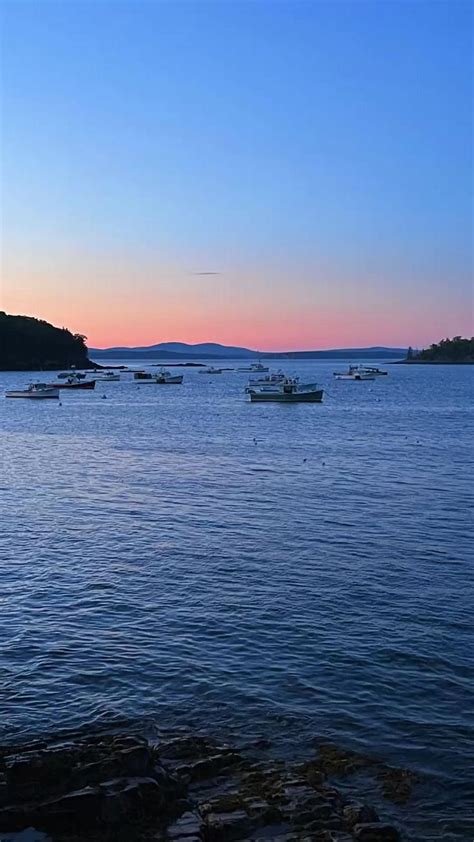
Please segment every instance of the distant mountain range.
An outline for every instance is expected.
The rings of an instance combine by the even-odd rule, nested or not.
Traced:
[[[177,342],[165,342],[143,347],[116,347],[104,349],[89,349],[89,354],[96,359],[122,360],[131,358],[143,360],[148,359],[176,360],[221,359],[274,359],[297,358],[346,359],[350,358],[365,359],[389,359],[404,358],[407,352],[407,348],[390,348],[377,346],[366,348],[277,352],[261,352],[243,347],[227,346],[215,343],[190,344]]]

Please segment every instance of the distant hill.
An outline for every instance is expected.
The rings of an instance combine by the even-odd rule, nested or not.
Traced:
[[[200,359],[250,359],[306,359],[393,359],[406,356],[406,348],[390,348],[378,346],[366,348],[277,352],[261,352],[245,348],[232,346],[226,346],[215,343],[203,343],[194,345],[170,342],[141,347],[117,347],[106,349],[90,349],[90,355],[97,359],[116,360],[130,358],[138,360],[155,359],[169,360]]]
[[[153,345],[133,348],[127,347],[114,347],[106,349],[91,349],[91,353],[95,354],[112,353],[118,352],[123,354],[124,352],[141,353],[148,353],[161,352],[173,354],[222,357],[253,357],[259,354],[257,351],[253,351],[242,347],[226,346],[216,343],[210,343],[190,344],[178,342],[165,342]]]
[[[65,328],[58,328],[45,321],[30,317],[18,315],[8,315],[0,310],[0,370],[6,371],[17,370],[53,370],[72,367],[81,368],[94,366],[89,359],[83,335],[73,334]]]

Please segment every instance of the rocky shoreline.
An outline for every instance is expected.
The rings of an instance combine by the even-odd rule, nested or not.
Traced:
[[[143,737],[130,732],[71,736],[0,748],[0,839],[26,842],[220,842],[244,841],[284,842],[396,842],[402,838],[396,826],[383,822],[372,807],[358,802],[331,785],[331,777],[346,777],[364,769],[378,781],[386,798],[402,803],[410,797],[414,776],[406,770],[393,768],[365,755],[345,751],[332,744],[322,744],[305,763],[262,758],[262,750],[268,747],[265,740],[243,750],[200,735],[181,733],[150,742]]]

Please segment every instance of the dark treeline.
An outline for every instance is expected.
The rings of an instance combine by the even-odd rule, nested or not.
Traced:
[[[16,315],[8,315],[4,312],[0,312],[0,370],[53,370],[58,368],[81,367],[88,367],[92,365],[88,358],[88,352],[84,336],[72,333],[64,328],[57,328],[45,321],[31,317]]]
[[[451,363],[474,363],[474,337],[469,338],[463,338],[459,335],[451,339],[445,339],[436,344],[432,344],[430,347],[419,352],[414,352],[410,347],[407,356],[407,361],[414,362]]]

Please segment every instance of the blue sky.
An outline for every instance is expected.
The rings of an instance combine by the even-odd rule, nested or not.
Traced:
[[[466,332],[472,324],[472,146],[471,5],[463,2],[363,2],[254,1],[240,2],[115,2],[111,1],[5,2],[2,7],[2,105],[4,295],[9,308],[40,315],[89,333],[95,343],[169,339],[248,341],[263,335],[258,347],[300,343],[312,347],[358,341],[424,344],[449,333]],[[75,292],[79,282],[96,303],[94,314],[83,308]],[[132,308],[131,291],[146,300],[146,318]],[[195,270],[221,272],[197,284]]]

